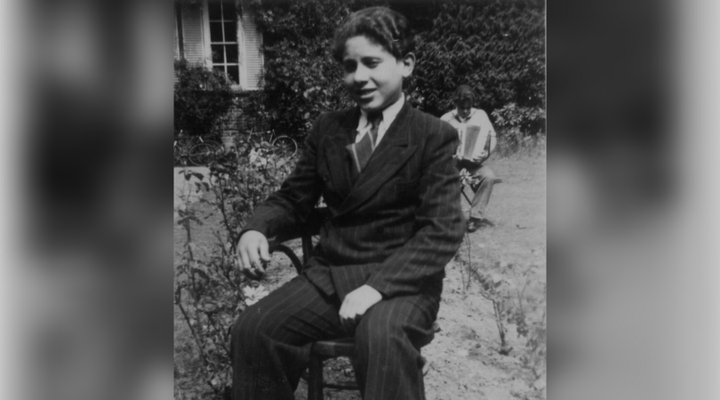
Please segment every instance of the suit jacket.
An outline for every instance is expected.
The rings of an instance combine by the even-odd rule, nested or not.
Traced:
[[[422,292],[440,298],[445,265],[452,259],[461,243],[466,229],[460,203],[460,183],[452,156],[458,147],[458,134],[452,126],[434,117],[414,109],[406,102],[361,173],[354,177],[346,145],[353,142],[360,114],[358,108],[322,114],[316,121],[305,142],[305,148],[293,172],[276,192],[257,208],[243,230],[256,230],[270,237],[305,221],[321,195],[328,207],[329,215],[321,229],[319,242],[303,273],[327,295],[337,294],[342,301],[349,292],[365,284],[377,289],[385,298]]]

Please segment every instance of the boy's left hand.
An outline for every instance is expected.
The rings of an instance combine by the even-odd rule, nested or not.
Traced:
[[[381,300],[383,295],[373,288],[367,285],[363,285],[348,294],[344,300],[339,311],[340,321],[344,329],[349,330],[355,327],[357,323],[367,310]]]

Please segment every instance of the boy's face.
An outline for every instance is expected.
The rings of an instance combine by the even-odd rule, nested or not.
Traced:
[[[364,110],[368,112],[384,110],[388,106],[392,104],[399,99],[402,93],[403,78],[410,76],[413,70],[415,59],[411,52],[405,58],[398,60],[381,46],[372,42],[363,36],[356,36],[347,40],[343,57],[344,83],[354,101]]]

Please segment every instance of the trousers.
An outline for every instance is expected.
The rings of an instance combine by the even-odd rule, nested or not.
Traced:
[[[471,204],[469,218],[482,219],[486,217],[485,213],[492,193],[495,179],[495,174],[488,166],[480,164],[475,164],[467,162],[459,162],[456,166],[459,170],[463,168],[471,175],[474,181],[470,186],[474,193]]]
[[[425,400],[420,348],[430,342],[434,336],[433,323],[436,318],[440,301],[439,297],[417,294],[382,300],[369,309],[352,332],[347,332],[341,327],[338,313],[341,304],[337,296],[327,296],[304,277],[300,275],[245,310],[237,319],[232,329],[231,346],[233,369],[233,399],[238,400],[276,400],[293,399],[302,373],[308,367],[311,344],[315,341],[354,336],[356,343],[353,365],[363,399],[384,400]]]

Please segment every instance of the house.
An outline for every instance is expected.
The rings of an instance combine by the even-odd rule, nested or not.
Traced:
[[[192,63],[203,63],[209,68],[221,71],[234,83],[233,87],[238,91],[259,90],[261,85],[263,67],[262,36],[258,30],[248,9],[244,4],[248,0],[176,0],[174,10],[175,23],[174,36],[174,56],[176,60],[183,58]]]

